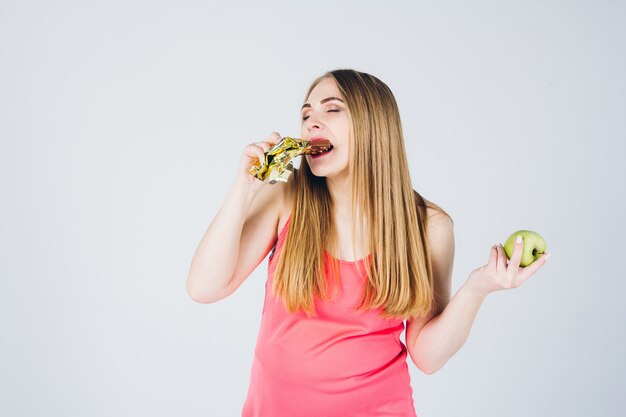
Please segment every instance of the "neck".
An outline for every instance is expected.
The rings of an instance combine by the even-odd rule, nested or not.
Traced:
[[[356,249],[359,254],[364,250],[366,254],[369,240],[367,224],[360,224],[365,220],[360,218],[362,213],[357,212],[354,219],[351,210],[352,186],[351,179],[347,176],[334,176],[332,177],[326,177],[326,182],[333,200],[333,210],[334,222],[339,234],[339,240],[345,239],[349,239],[352,232],[352,226],[355,226],[355,237],[359,243]],[[364,228],[361,233],[360,226]]]
[[[350,212],[352,193],[352,185],[351,180],[348,175],[327,177],[326,182],[330,193],[333,199],[334,215],[343,218],[351,216]]]

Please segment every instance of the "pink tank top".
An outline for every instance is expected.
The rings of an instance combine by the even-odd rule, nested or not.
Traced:
[[[354,309],[361,300],[365,284],[365,268],[357,269],[355,264],[368,262],[369,257],[353,262],[339,260],[341,286],[331,301],[315,300],[317,317],[307,317],[305,313],[289,314],[280,299],[271,293],[273,276],[290,221],[291,215],[279,236],[269,260],[264,303],[247,396],[242,411],[243,417],[416,417],[407,363],[407,349],[400,339],[405,323],[401,320],[385,319],[379,315],[381,309],[358,312]],[[332,258],[326,252],[327,264]]]

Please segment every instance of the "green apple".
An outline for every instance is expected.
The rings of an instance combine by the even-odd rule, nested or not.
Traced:
[[[519,230],[510,235],[503,246],[508,259],[510,259],[514,250],[515,240],[519,234],[522,236],[523,247],[520,265],[521,267],[525,267],[531,264],[544,254],[547,248],[546,242],[541,235],[533,231],[527,230]]]

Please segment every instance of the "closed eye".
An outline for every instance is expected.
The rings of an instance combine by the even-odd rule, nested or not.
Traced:
[[[333,110],[329,110],[326,112],[338,112],[341,110],[335,109]],[[302,120],[306,120],[310,117],[308,116],[304,117],[303,116]]]

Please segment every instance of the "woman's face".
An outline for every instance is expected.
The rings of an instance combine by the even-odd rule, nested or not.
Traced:
[[[330,78],[326,78],[313,89],[302,109],[302,116],[301,139],[310,140],[314,138],[321,138],[328,139],[333,146],[332,150],[319,156],[305,155],[307,161],[313,174],[319,177],[331,177],[339,174],[348,176],[348,168],[350,145],[350,130],[351,120],[349,112],[334,80]]]

